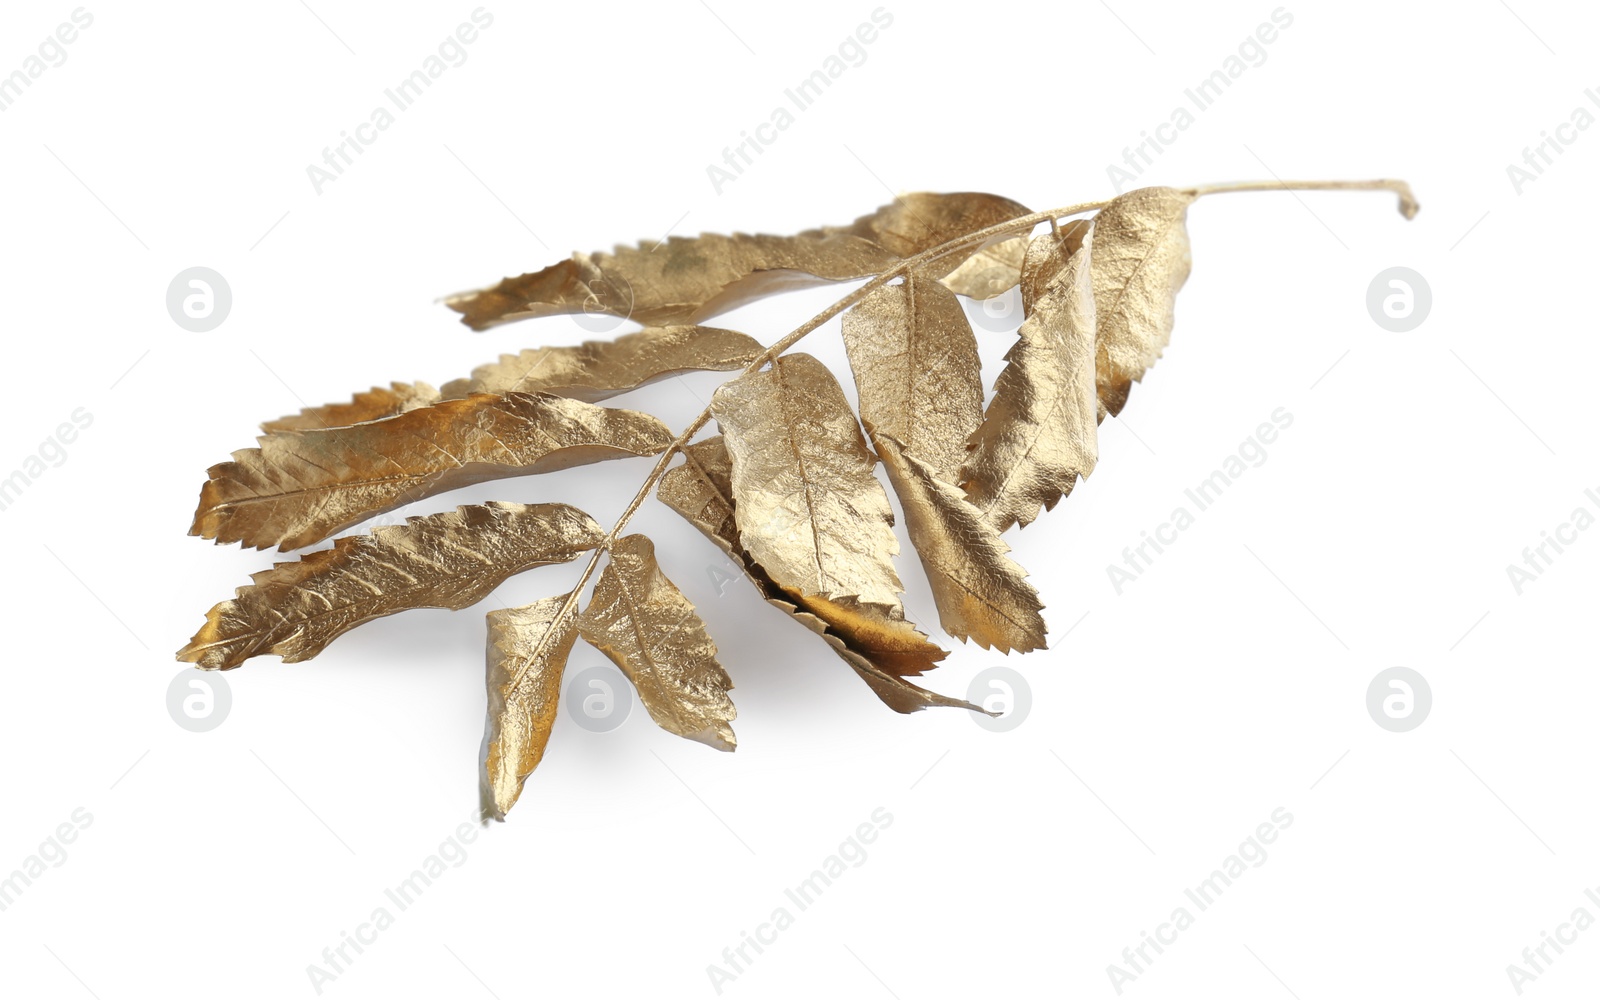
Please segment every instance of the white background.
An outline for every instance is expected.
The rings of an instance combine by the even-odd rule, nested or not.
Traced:
[[[1189,213],[1195,260],[1170,350],[1102,434],[1099,469],[1052,514],[1010,539],[1046,601],[1054,648],[1011,660],[959,643],[929,686],[958,695],[981,669],[1007,663],[1029,679],[1032,713],[1010,734],[987,733],[954,709],[895,716],[828,653],[736,582],[717,596],[714,548],[653,500],[633,523],[657,540],[665,569],[700,607],[737,687],[739,752],[721,755],[658,731],[639,708],[616,733],[593,735],[563,716],[521,803],[324,991],[324,996],[716,996],[707,971],[879,806],[894,824],[722,994],[747,997],[1116,996],[1106,972],[1279,806],[1294,823],[1123,995],[1145,997],[1516,996],[1505,969],[1600,887],[1600,815],[1593,806],[1597,531],[1588,532],[1519,596],[1505,570],[1600,488],[1594,449],[1593,227],[1600,129],[1589,129],[1518,195],[1505,170],[1598,89],[1594,12],[1545,1],[1292,3],[1293,26],[1139,180],[1175,184],[1276,177],[1408,178],[1424,211],[1406,224],[1387,195],[1262,193],[1204,199]],[[240,6],[195,3],[92,5],[94,24],[1,117],[6,380],[0,475],[10,474],[79,406],[95,422],[0,518],[7,582],[0,874],[20,863],[80,806],[94,822],[0,917],[4,993],[16,996],[315,996],[307,973],[476,808],[484,611],[563,591],[582,564],[526,573],[468,612],[419,611],[362,627],[307,664],[262,659],[231,673],[232,715],[207,735],[180,730],[164,707],[178,649],[210,608],[273,558],[185,537],[205,467],[250,444],[258,421],[394,379],[444,382],[503,352],[589,336],[565,316],[470,333],[435,298],[585,251],[677,232],[788,231],[852,219],[905,190],[989,190],[1039,208],[1112,195],[1106,169],[1269,18],[1274,3],[889,4],[894,24],[744,175],[717,195],[705,171],[870,17],[874,2],[488,5],[493,27],[336,182],[317,195],[305,172],[470,15],[475,4],[284,2]],[[1295,420],[1256,467],[1119,596],[1106,572],[1279,406]],[[636,459],[435,497],[408,514],[484,499],[571,501],[609,523],[649,467]],[[172,276],[200,264],[231,282],[233,313],[210,334],[180,330],[163,304]],[[1400,664],[1432,683],[1433,714],[1412,733],[1384,732],[1364,708],[1369,680]],[[1380,330],[1364,305],[1373,275],[1400,264],[1427,277],[1433,313],[1409,334]],[[27,1],[0,11],[0,73],[18,68],[74,7]],[[769,343],[843,290],[821,289],[772,299],[716,320]],[[1590,995],[1600,977],[1600,929],[1588,930],[1527,990],[1544,998]],[[623,398],[681,427],[722,377],[702,374]],[[902,557],[912,617],[937,621],[916,561]],[[833,323],[805,343],[849,381]],[[991,380],[1011,336],[980,331]],[[580,645],[572,670],[605,662]]]

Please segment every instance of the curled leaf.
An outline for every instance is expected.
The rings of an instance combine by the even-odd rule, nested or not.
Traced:
[[[822,638],[837,655],[847,663],[883,703],[898,713],[907,714],[931,707],[954,707],[987,714],[994,714],[972,703],[925,689],[894,672],[885,669],[868,653],[856,647],[845,637],[835,632],[828,622],[808,612],[800,610],[784,599],[769,597],[767,603],[790,615],[800,624]]]
[[[539,271],[505,279],[491,288],[454,296],[446,301],[473,330],[527,317],[584,312],[630,317],[645,326],[695,322],[774,292],[826,282],[868,277],[909,256],[963,235],[1027,213],[1024,207],[1008,199],[981,193],[929,194],[908,194],[847,226],[822,227],[793,236],[704,234],[617,248],[611,253],[579,254]],[[935,277],[959,265],[964,255],[950,254],[933,273]]]
[[[1190,245],[1185,223],[1187,207],[1196,199],[1193,193],[1155,186],[1128,192],[1111,201],[1094,219],[1093,287],[1096,311],[1096,374],[1099,396],[1109,414],[1119,414],[1131,388],[1158,359],[1171,337],[1175,298],[1191,271]]]
[[[729,723],[737,714],[727,693],[733,684],[716,658],[716,648],[691,602],[660,572],[652,541],[637,533],[615,541],[609,549],[609,561],[596,584],[591,600],[577,621],[581,637],[607,655],[633,683],[648,713],[664,730],[731,752],[737,743]]]
[[[891,528],[893,517],[885,492],[872,473],[875,459],[866,447],[842,389],[826,366],[808,354],[777,357],[769,368],[731,379],[715,392],[711,405],[731,459],[731,480],[741,544],[779,585],[802,596],[853,597],[863,602],[899,607],[901,586],[892,561],[899,547]]]
[[[653,327],[606,341],[588,341],[577,347],[536,348],[501,356],[497,362],[475,368],[470,378],[445,383],[442,398],[460,398],[475,393],[543,392],[593,403],[665,378],[694,370],[729,371],[743,369],[763,351],[762,345],[749,336],[729,330],[692,326]]]
[[[519,797],[528,777],[541,761],[556,720],[562,677],[577,635],[575,608],[568,607],[569,594],[542,600],[521,607],[493,611],[488,614],[487,684],[488,702],[482,753],[481,796],[484,815],[502,820]]]
[[[531,505],[493,503],[412,519],[401,525],[379,527],[372,534],[342,538],[330,548],[252,575],[252,584],[238,589],[235,598],[212,607],[204,625],[177,657],[206,669],[232,669],[257,654],[279,654],[285,663],[310,659],[340,635],[368,621],[419,607],[460,610],[482,599],[509,576],[534,567],[569,561],[600,543],[605,534],[585,512],[563,504]]]
[[[947,655],[896,613],[880,607],[817,602],[820,608],[845,612],[839,622],[830,622],[796,605],[794,596],[782,590],[739,544],[731,482],[731,463],[721,437],[714,437],[685,448],[685,462],[667,472],[658,488],[658,497],[702,532],[738,565],[767,602],[822,638],[888,706],[902,714],[932,706],[962,707],[977,711],[983,710],[966,702],[936,694],[905,680],[902,675],[922,673]]]
[[[351,401],[304,408],[298,413],[262,423],[262,429],[267,432],[306,430],[336,427],[383,418],[431,404],[440,398],[440,391],[423,382],[409,383],[393,382],[389,388],[376,387],[354,395]]]
[[[260,439],[260,448],[236,451],[231,461],[211,467],[190,534],[260,548],[276,545],[285,550],[311,544],[374,515],[447,490],[499,478],[552,471],[608,459],[658,454],[671,443],[673,435],[655,416],[546,395],[513,393],[503,396],[480,394],[458,400],[447,400],[384,419],[343,427],[271,434]]]
[[[850,598],[830,600],[813,596],[802,597],[789,590],[779,589],[783,600],[792,603],[825,623],[830,633],[844,640],[849,647],[867,658],[879,669],[896,676],[917,676],[935,667],[949,654],[933,643],[906,618],[903,607],[864,602]]]
[[[1097,399],[1094,378],[1095,299],[1091,282],[1092,262],[1099,249],[1097,237],[1085,236],[1081,247],[1055,275],[1018,332],[1018,341],[1006,355],[1007,365],[996,381],[995,394],[972,441],[974,446],[961,477],[969,498],[998,532],[1017,522],[1025,527],[1037,517],[1041,506],[1047,511],[1072,489],[1078,477],[1088,475],[1097,460]],[[1037,239],[1054,240],[1047,233]]]
[[[902,442],[905,450],[933,468],[938,476],[954,481],[966,458],[969,437],[978,427],[983,415],[983,387],[977,342],[955,293],[935,281],[913,274],[900,282],[877,287],[842,317],[842,332],[859,395],[861,420],[871,435],[887,434]]]
[[[1043,606],[1021,567],[1008,557],[1009,549],[994,526],[966,498],[962,491],[941,478],[891,436],[875,435],[874,442],[902,504],[911,540],[926,572],[945,632],[962,639],[971,638],[986,649],[992,646],[1003,652],[1026,652],[1045,646],[1045,624],[1039,612]]]

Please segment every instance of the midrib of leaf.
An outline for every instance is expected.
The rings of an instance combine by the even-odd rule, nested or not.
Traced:
[[[516,379],[516,384],[520,385],[525,380],[549,358],[554,354],[554,348],[544,348],[542,352],[533,361]]]
[[[807,518],[813,539],[812,555],[818,578],[819,593],[823,591],[823,581],[829,577],[822,563],[822,544],[817,523],[817,513],[811,497],[812,482],[804,456],[796,437],[795,416],[790,407],[790,394],[782,366],[775,357],[772,366],[778,380],[780,401],[784,420],[784,433],[800,471],[807,512]]]
[[[617,576],[620,594],[627,607],[629,619],[641,657],[649,667],[649,679],[656,692],[660,702],[665,706],[680,729],[688,728],[678,709],[677,701],[669,695],[659,676],[659,664],[646,642],[640,626],[639,604],[624,578],[624,574],[618,571]]]
[[[963,590],[975,597],[987,607],[1013,625],[1024,635],[1032,634],[1032,627],[1006,613],[1002,606],[996,603],[975,587],[967,582],[964,577],[957,574],[942,560],[935,558],[934,565],[948,578],[959,585]]]
[[[291,620],[275,604],[267,609],[277,617],[278,624],[293,628],[319,622],[332,616],[369,610],[375,605],[390,603],[379,600],[386,595],[378,590],[369,597],[336,604],[325,594],[309,587],[304,583],[289,584],[290,592],[314,598],[325,606],[321,611]],[[407,595],[418,594],[428,595],[442,593],[448,584],[474,576],[477,566],[445,566],[434,560],[424,560],[447,573],[442,579],[434,582],[420,581],[410,573],[381,560],[373,559],[374,563],[391,567],[412,581],[412,585],[404,587],[398,593]],[[266,636],[271,630],[271,626],[233,634],[231,638],[204,644],[194,648],[203,649]],[[486,566],[490,562],[474,551],[448,539],[439,540],[476,557]],[[353,574],[348,566],[337,568],[337,575],[350,577],[370,590],[370,585]],[[513,575],[522,568],[531,568],[529,559],[522,559],[513,564],[514,568],[505,575]],[[551,553],[532,553],[531,564],[543,563]],[[413,558],[422,559],[422,553],[411,550]]]
[[[903,413],[909,415],[914,404],[916,387],[916,373],[921,371],[918,350],[920,339],[917,334],[916,290],[913,283],[916,279],[914,272],[909,272],[902,284],[905,289],[907,316],[908,321],[907,332],[909,361],[907,386],[903,407]]]
[[[433,449],[453,464],[453,468],[383,476],[364,476],[354,479],[251,495],[221,502],[210,508],[219,511],[261,503],[276,503],[292,498],[330,494],[378,484],[409,483],[443,477],[472,465],[496,464],[489,462],[467,462],[416,431],[407,431],[409,437]],[[488,426],[476,424],[477,429],[495,442],[512,461],[500,464],[504,467],[533,470],[539,462],[559,451],[569,448],[598,447],[621,451],[628,450],[596,440],[578,444],[569,445],[555,438],[548,429],[521,415],[506,413],[530,427],[533,433],[543,441],[545,448],[533,461],[526,461],[524,452],[509,446]],[[336,478],[338,474],[320,465],[298,452],[291,452],[293,458]],[[393,465],[399,465],[391,456],[381,454],[376,457]],[[585,431],[596,437],[589,426],[583,425]]]
[[[569,599],[561,606],[529,653],[516,664],[516,670],[508,672],[513,679],[504,701],[509,705],[512,700],[523,696],[523,687],[531,672],[529,668],[535,662],[547,658],[552,645],[559,640],[563,619],[574,617],[576,604],[573,598],[578,592],[577,587],[568,595]]]

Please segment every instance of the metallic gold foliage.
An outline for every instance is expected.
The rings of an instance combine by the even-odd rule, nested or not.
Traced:
[[[657,459],[608,532],[568,505],[491,503],[409,520],[272,567],[215,608],[178,658],[208,669],[229,669],[258,654],[305,660],[357,624],[415,607],[463,609],[521,570],[593,554],[565,594],[488,615],[487,708],[480,777],[484,816],[503,819],[544,755],[557,716],[564,669],[579,635],[623,669],[652,718],[668,732],[733,750],[731,681],[699,613],[662,571],[649,538],[622,533],[652,491],[720,547],[771,605],[819,637],[890,707],[903,714],[934,706],[986,709],[912,683],[948,655],[905,617],[891,504],[874,468],[882,459],[947,634],[1007,653],[1045,647],[1041,601],[1001,535],[1053,508],[1097,464],[1097,423],[1119,410],[1170,340],[1175,298],[1191,270],[1186,210],[1197,197],[1253,190],[1391,191],[1408,219],[1419,205],[1403,180],[1274,181],[1135,190],[1114,198],[1032,213],[1012,200],[982,193],[908,194],[851,223],[783,235],[685,236],[583,255],[446,300],[474,330],[532,316],[584,312],[626,317],[646,328],[605,341],[521,350],[442,387],[398,382],[266,423],[258,445],[211,469],[190,533],[254,547],[308,545],[379,513],[458,486],[632,455]],[[854,279],[869,280],[766,347],[741,333],[696,325],[705,318],[787,288]],[[595,403],[693,369],[735,373],[677,437],[653,416]],[[1018,285],[1024,318],[986,408],[978,342],[958,298],[990,299]],[[859,399],[860,422],[833,373],[794,345],[839,315]],[[688,443],[714,418],[722,435]]]
[[[1044,628],[1036,591],[1025,582],[1023,570],[1010,560],[996,530],[954,485],[967,455],[967,443],[982,419],[982,380],[976,342],[961,306],[949,288],[913,274],[898,284],[879,287],[844,316],[843,335],[859,391],[861,417],[899,495],[912,541],[926,570],[946,633],[1000,649],[1026,651],[1043,646]],[[802,598],[801,605],[831,623],[843,609],[820,609]]]
[[[830,633],[844,639],[849,647],[871,660],[876,667],[896,676],[917,676],[933,668],[948,655],[944,650],[928,641],[927,637],[907,620],[902,606],[865,602],[853,598],[827,599],[814,596],[802,597],[791,590],[783,590],[783,597],[827,624]]]
[[[1006,239],[979,249],[941,280],[944,285],[959,294],[978,300],[986,300],[1002,294],[1018,283],[1028,239],[1020,236]]]
[[[592,402],[596,402],[671,376],[694,370],[731,371],[745,368],[764,348],[750,336],[728,330],[693,326],[654,327],[617,337],[614,341],[588,341],[576,347],[535,348],[501,356],[498,361],[475,368],[470,378],[445,383],[442,398],[459,398],[475,393],[541,392]]]
[[[657,497],[695,526],[741,567],[764,599],[825,640],[889,707],[903,713],[931,706],[963,707],[982,711],[968,703],[936,694],[905,680],[903,675],[917,674],[934,667],[946,654],[901,617],[891,617],[889,610],[874,606],[853,605],[837,624],[798,608],[793,596],[780,589],[739,544],[731,481],[731,463],[721,436],[686,447],[684,462],[665,473],[658,488]],[[840,608],[828,602],[819,602],[823,608]]]
[[[733,684],[716,658],[716,647],[691,603],[659,570],[652,541],[637,533],[615,541],[609,549],[609,562],[597,581],[591,600],[577,621],[581,637],[610,657],[632,682],[651,717],[665,730],[729,752],[735,748],[735,735],[728,724],[737,714],[727,693]]]
[[[795,287],[872,276],[903,258],[960,236],[1027,213],[1024,207],[1007,199],[980,193],[930,194],[908,194],[847,226],[822,227],[792,236],[703,234],[616,248],[612,253],[579,254],[539,271],[505,279],[491,288],[454,296],[446,301],[475,330],[526,317],[583,312],[624,316],[647,326],[695,322],[763,296]],[[952,254],[931,272],[935,277],[959,265],[964,255]]]
[[[342,538],[332,547],[254,574],[251,585],[239,588],[234,599],[213,606],[204,625],[177,657],[206,669],[230,669],[259,654],[279,654],[286,663],[310,659],[340,635],[365,622],[410,609],[427,607],[459,610],[478,602],[509,576],[534,567],[569,561],[600,543],[604,533],[587,514],[564,504],[531,505],[493,503],[461,507],[454,511],[409,519],[404,525],[378,527],[372,534]]]
[[[355,394],[350,402],[308,407],[297,413],[262,423],[262,429],[268,433],[336,427],[387,417],[433,403],[440,398],[440,391],[425,383],[409,383],[393,382],[390,388],[374,387],[370,390]]]
[[[1096,376],[1100,400],[1113,416],[1123,408],[1132,385],[1156,362],[1169,341],[1173,325],[1175,298],[1191,271],[1190,246],[1185,223],[1187,208],[1196,199],[1194,193],[1153,186],[1135,190],[1115,198],[1094,219],[1093,283],[1096,312]]]
[[[873,441],[885,464],[905,514],[908,531],[929,579],[944,631],[959,638],[970,638],[985,648],[992,646],[1003,652],[1027,652],[1045,646],[1045,624],[1039,613],[1042,607],[1036,590],[1025,581],[1026,572],[1006,555],[1009,550],[996,528],[968,501],[962,491],[936,475],[934,470],[906,450],[893,437],[877,435]]]
[[[876,460],[863,442],[856,420],[834,376],[820,361],[805,353],[778,357],[769,368],[740,376],[722,385],[712,397],[711,411],[721,428],[732,463],[731,478],[741,545],[782,587],[804,597],[845,598],[898,607],[902,588],[892,561],[898,549],[888,497],[872,472]]]
[[[819,636],[847,663],[885,705],[898,713],[907,714],[931,707],[955,707],[988,714],[984,709],[969,702],[925,689],[901,676],[883,668],[871,654],[856,647],[844,636],[837,633],[827,621],[803,610],[780,597],[768,597],[767,603],[792,616],[798,623]]]
[[[1092,261],[1099,242],[1088,236],[1048,284],[1020,329],[1018,341],[1006,355],[1007,365],[997,379],[994,397],[972,442],[974,447],[961,477],[969,498],[1000,532],[1015,522],[1025,526],[1037,518],[1041,504],[1047,511],[1072,489],[1078,477],[1088,475],[1097,460],[1097,411],[1093,359],[1096,303],[1091,284]],[[1039,240],[1055,239],[1048,233]]]
[[[375,515],[436,493],[492,479],[558,470],[612,458],[655,455],[670,445],[673,435],[655,416],[546,395],[513,393],[503,396],[480,394],[463,399],[444,401],[384,419],[345,427],[270,434],[260,439],[260,448],[235,452],[232,461],[211,467],[190,534],[260,548],[276,545],[286,550],[311,544]]]
[[[887,434],[902,442],[905,451],[929,465],[937,476],[954,482],[967,456],[968,439],[983,418],[983,389],[981,367],[976,340],[955,293],[935,281],[913,274],[896,284],[885,285],[872,292],[842,317],[842,332],[859,395],[861,421],[871,435]]]
[[[515,608],[492,611],[488,614],[487,709],[482,755],[481,792],[483,816],[502,820],[518,799],[527,778],[542,760],[557,714],[563,673],[577,634],[575,609],[569,604],[570,593]]]
[[[1024,317],[1031,316],[1045,289],[1082,245],[1091,230],[1091,220],[1074,220],[1027,242],[1019,279]]]
[[[1010,199],[980,192],[936,193],[920,192],[900,195],[892,202],[840,229],[826,228],[801,234],[802,237],[843,232],[863,238],[902,258],[909,257],[957,238],[1027,214],[1026,207]],[[924,273],[942,275],[953,270],[973,251],[969,250],[945,258],[939,263],[925,269]]]

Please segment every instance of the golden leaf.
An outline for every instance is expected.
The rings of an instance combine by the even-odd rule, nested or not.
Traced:
[[[1028,242],[1027,236],[1016,236],[980,248],[941,280],[942,284],[958,294],[978,300],[985,300],[998,296],[1018,284]]]
[[[1026,214],[1024,206],[997,196],[978,193],[932,194],[908,194],[847,226],[809,230],[794,236],[704,234],[618,248],[612,253],[579,254],[539,271],[505,279],[491,288],[457,295],[445,300],[473,330],[528,317],[578,312],[603,313],[631,318],[645,326],[695,322],[774,292],[826,282],[868,277],[909,256],[962,235]],[[959,265],[964,255],[952,253],[931,272],[936,276]]]
[[[563,673],[577,634],[575,609],[566,607],[570,593],[516,608],[488,612],[487,680],[488,702],[482,753],[481,796],[484,815],[502,820],[521,794],[525,781],[541,761],[557,716]]]
[[[651,328],[624,335],[612,341],[588,341],[577,347],[537,348],[500,356],[500,361],[475,368],[470,378],[445,383],[442,391],[443,399],[461,398],[473,393],[542,392],[594,403],[680,373],[694,370],[727,371],[741,370],[763,352],[763,345],[742,333],[709,327],[673,326]]]
[[[976,340],[956,294],[935,281],[913,274],[899,283],[881,286],[866,296],[842,318],[842,332],[859,395],[861,420],[871,435],[887,434],[902,442],[906,451],[930,466],[938,477],[954,481],[967,456],[968,438],[978,427],[983,415],[983,384]]]
[[[588,605],[577,620],[581,637],[607,655],[633,683],[648,713],[664,730],[731,752],[737,743],[729,723],[737,713],[727,693],[733,684],[716,658],[716,647],[690,601],[660,571],[651,540],[636,533],[611,544],[608,563],[598,580]]]
[[[780,586],[802,596],[857,598],[862,602],[899,607],[902,587],[891,560],[899,548],[891,527],[894,520],[885,492],[871,471],[875,463],[840,386],[826,366],[808,354],[793,354],[777,357],[769,368],[733,378],[714,393],[710,408],[722,430],[730,459],[735,512],[742,546]]]
[[[393,382],[390,388],[374,387],[368,391],[355,394],[350,402],[329,404],[302,409],[299,413],[262,423],[262,429],[268,433],[336,427],[383,418],[431,404],[440,398],[440,391],[425,383],[409,383]]]
[[[1185,222],[1187,207],[1196,199],[1194,193],[1160,187],[1133,190],[1114,199],[1095,216],[1092,272],[1096,313],[1096,359],[1098,392],[1105,407],[1113,416],[1121,411],[1131,387],[1158,359],[1171,337],[1175,298],[1191,271],[1190,247]]]
[[[995,395],[976,434],[961,480],[969,498],[998,532],[1017,522],[1025,527],[1038,516],[1041,504],[1048,511],[1071,490],[1079,476],[1087,476],[1097,460],[1097,399],[1094,380],[1095,299],[1091,283],[1092,261],[1098,252],[1097,239],[1085,235],[1082,245],[1048,285],[1019,331],[1019,339],[1006,355],[1007,365],[996,380]],[[1043,234],[1039,240],[1055,240],[1054,234]]]
[[[962,639],[970,638],[985,648],[1024,652],[1044,647],[1046,629],[1037,592],[1025,579],[1025,571],[1005,554],[1010,551],[998,531],[962,493],[890,436],[874,434],[873,441],[903,506],[910,538],[926,572],[945,632]]]
[[[212,607],[206,623],[177,657],[207,669],[230,669],[259,654],[279,654],[285,663],[310,659],[341,634],[365,622],[410,609],[427,607],[460,610],[482,599],[507,577],[533,567],[568,561],[599,544],[605,534],[586,513],[564,504],[531,505],[493,503],[460,507],[455,511],[408,519],[404,525],[378,527],[372,534],[342,538],[330,548],[252,575],[252,584],[238,589],[235,598]]]
[[[1079,219],[1063,224],[1057,229],[1028,241],[1019,277],[1024,317],[1031,316],[1035,310],[1037,302],[1046,288],[1082,245],[1091,230],[1091,221]]]
[[[818,635],[849,665],[883,703],[898,713],[907,714],[930,707],[956,707],[993,715],[977,705],[923,688],[897,674],[884,669],[866,652],[859,649],[843,636],[836,633],[828,622],[797,607],[781,597],[768,597],[766,603],[783,611],[809,630]]]
[[[722,437],[715,436],[682,448],[684,462],[666,471],[657,487],[657,498],[685,518],[723,551],[733,563],[743,566],[749,565],[748,556],[739,544],[731,481],[732,465]]]
[[[910,257],[954,239],[1027,214],[1028,208],[1010,199],[981,192],[935,193],[918,192],[900,195],[892,202],[840,229],[827,228],[800,234],[804,237],[840,232],[852,234],[867,240],[902,258]],[[953,271],[976,247],[952,254],[926,269],[925,273],[937,276]]]
[[[781,598],[823,621],[831,634],[843,639],[850,648],[869,659],[877,668],[896,676],[916,676],[934,668],[949,654],[934,644],[906,618],[903,607],[864,602],[851,598],[829,600],[814,596],[802,597],[791,590],[779,589]]]
[[[655,416],[546,395],[517,393],[501,396],[482,394],[437,403],[384,419],[337,428],[271,434],[260,439],[260,448],[234,452],[233,461],[211,467],[190,534],[260,548],[277,545],[284,550],[312,544],[369,517],[440,492],[493,479],[551,471],[613,458],[655,455],[669,446],[674,436]]]
[[[669,470],[658,485],[657,497],[691,523],[739,565],[766,601],[821,637],[857,673],[888,706],[903,713],[930,706],[977,707],[922,689],[901,676],[932,669],[947,653],[927,641],[910,623],[881,607],[817,602],[823,608],[848,612],[835,624],[797,606],[794,597],[780,588],[739,544],[731,482],[731,463],[721,436],[687,446],[684,463]]]
[[[731,460],[720,435],[686,447],[684,463],[667,472],[658,488],[658,497],[700,529],[735,563],[744,567],[765,597],[785,600],[790,608],[803,604],[809,612],[824,620],[833,634],[846,640],[850,647],[866,657],[884,671],[899,676],[917,675],[931,669],[948,654],[932,643],[905,618],[902,607],[866,604],[854,599],[825,600],[817,597],[801,597],[778,586],[749,556],[739,543],[731,481]]]

